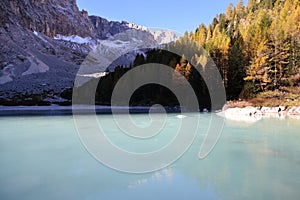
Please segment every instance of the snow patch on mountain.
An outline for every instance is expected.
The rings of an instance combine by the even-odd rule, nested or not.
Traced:
[[[157,44],[166,44],[177,41],[179,39],[179,35],[178,35],[174,32],[170,30],[158,30],[152,29],[154,30],[149,30],[149,32],[153,35],[155,40],[159,43]]]
[[[87,44],[93,42],[95,42],[89,37],[84,38],[76,35],[67,36],[59,35],[58,35],[53,38],[56,40],[62,40],[72,42],[79,44]]]
[[[144,26],[139,25],[132,23],[128,23],[126,24],[129,28],[142,31],[146,31],[150,33],[154,36],[155,41],[159,44],[166,44],[177,41],[178,40],[180,36],[173,31],[169,30],[159,29],[154,29],[148,28]]]
[[[96,40],[89,37],[81,37],[77,35],[63,36],[65,35],[58,35],[53,38],[56,40],[61,40],[75,43],[80,44],[88,44],[91,48],[92,49],[96,49],[97,45],[101,44],[107,46],[107,47],[118,48],[125,48],[132,43],[137,44],[135,43],[140,43],[144,42],[133,37],[129,40],[127,41],[117,40],[113,40],[113,41],[109,39],[103,40]],[[136,25],[137,24],[128,23],[127,26],[132,29],[139,31],[144,31],[149,33],[153,36],[156,43],[160,45],[169,43],[174,42],[179,39],[179,35],[170,30],[150,29],[144,26]],[[38,32],[34,32],[35,35],[38,36]]]
[[[143,31],[148,31],[148,28],[144,26],[139,25],[132,23],[128,23],[126,24],[129,28]]]
[[[89,37],[86,37],[84,38],[77,35],[66,36],[60,35],[58,35],[54,37],[55,40],[59,40],[66,41],[78,44],[80,45],[85,44],[89,46],[92,50],[95,50],[97,47],[97,41]]]

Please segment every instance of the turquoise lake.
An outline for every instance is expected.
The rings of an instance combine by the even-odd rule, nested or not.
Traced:
[[[77,133],[73,117],[69,115],[65,116],[28,116],[0,117],[0,200],[34,200],[83,199],[90,200],[141,199],[145,200],[178,199],[198,200],[203,199],[227,200],[254,199],[277,200],[288,199],[300,200],[300,121],[295,119],[264,119],[252,124],[243,123],[226,120],[221,136],[217,144],[209,155],[204,159],[198,159],[200,146],[205,136],[205,131],[208,127],[211,117],[218,118],[215,114],[200,114],[200,124],[196,138],[191,146],[180,159],[162,170],[141,174],[133,174],[116,171],[104,165],[98,161],[86,150]],[[103,128],[109,138],[122,148],[132,151],[149,151],[160,147],[171,139],[180,121],[176,114],[168,114],[163,133],[142,144],[131,144],[126,135],[121,135],[118,128],[114,126],[113,115],[99,115],[96,117],[105,122]],[[143,126],[148,115],[140,114],[133,116],[135,123]],[[92,116],[81,116],[87,119]]]

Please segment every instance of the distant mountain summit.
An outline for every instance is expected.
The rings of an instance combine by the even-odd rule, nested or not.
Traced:
[[[151,30],[146,27],[123,21],[119,22],[109,21],[101,17],[88,15],[87,11],[80,11],[77,6],[76,0],[0,0],[0,84],[1,88],[0,95],[0,104],[11,105],[27,104],[32,105],[43,102],[54,103],[64,102],[63,95],[64,91],[73,86],[75,77],[80,65],[90,52],[99,46],[109,52],[115,52],[122,48],[127,48],[138,47],[139,45],[154,48],[161,44],[168,43],[177,40],[178,36],[171,31]],[[125,56],[119,59],[115,64],[120,64],[129,65],[135,57],[135,53]],[[126,31],[130,31],[130,37],[124,40],[114,36]]]
[[[49,37],[53,37],[58,34],[65,35],[78,35],[84,37],[90,37],[94,36],[93,30],[94,28],[90,20],[86,11],[79,11],[75,0],[1,0],[0,5],[1,15],[0,24],[1,26],[16,25],[20,27],[24,28],[41,33]]]
[[[8,28],[10,25],[14,25],[33,31],[35,31],[51,38],[60,35],[68,36],[75,35],[82,37],[90,37],[96,39],[104,39],[129,29],[133,29],[141,31],[149,31],[147,27],[141,26],[124,21],[120,22],[110,21],[104,18],[97,16],[89,16],[86,10],[79,11],[75,0],[20,0],[2,0],[0,3],[0,26]]]
[[[173,42],[179,39],[179,35],[174,32],[170,30],[151,29],[149,31],[154,37],[155,41],[156,41],[160,44],[165,44]]]

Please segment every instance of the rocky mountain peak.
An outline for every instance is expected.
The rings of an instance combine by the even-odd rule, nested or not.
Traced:
[[[64,92],[73,87],[75,77],[81,64],[91,51],[99,48],[108,55],[123,55],[109,66],[109,70],[113,71],[116,65],[129,66],[133,61],[137,53],[145,53],[138,50],[140,47],[155,48],[161,43],[166,42],[166,37],[172,38],[172,35],[161,32],[151,32],[145,27],[129,23],[125,21],[119,22],[115,22],[96,16],[89,16],[87,11],[78,9],[76,0],[0,0],[0,84],[1,88],[0,93],[0,104],[5,105],[29,105],[64,102]],[[89,75],[95,71],[87,71],[85,75]]]
[[[93,26],[90,22],[86,11],[79,11],[75,0],[2,0],[0,3],[0,11],[1,15],[0,24],[1,27],[6,27],[11,24],[16,25],[35,31],[42,33],[50,37],[54,37],[58,34],[65,35],[78,35],[84,37],[93,36]]]
[[[100,16],[89,16],[90,20],[92,23],[94,27],[94,32],[95,34],[98,39],[105,39],[114,35],[125,31],[131,28],[127,26],[127,22],[121,21],[123,22],[108,21],[107,19],[99,17]]]

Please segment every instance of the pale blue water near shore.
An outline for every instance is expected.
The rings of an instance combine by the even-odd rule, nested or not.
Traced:
[[[300,199],[300,121],[289,119],[282,120],[276,119],[264,119],[253,124],[249,124],[226,121],[220,140],[208,157],[203,160],[198,160],[198,153],[205,131],[209,126],[210,114],[201,114],[201,124],[197,138],[191,147],[182,158],[167,168],[156,172],[144,174],[129,174],[118,172],[104,166],[94,159],[83,147],[77,134],[72,116],[48,116],[0,117],[0,199],[6,200],[11,199],[46,199],[91,199],[133,199],[216,199],[220,200],[245,199]],[[126,141],[126,137],[119,136],[118,129],[113,127],[112,115],[99,115],[98,117],[105,121],[107,134],[120,146],[129,149],[133,147]],[[168,114],[166,135],[149,143],[152,148],[160,147],[162,143],[167,141],[178,124],[178,119],[175,114]],[[144,115],[137,115],[138,123],[143,124]],[[144,148],[138,146],[134,148]]]

